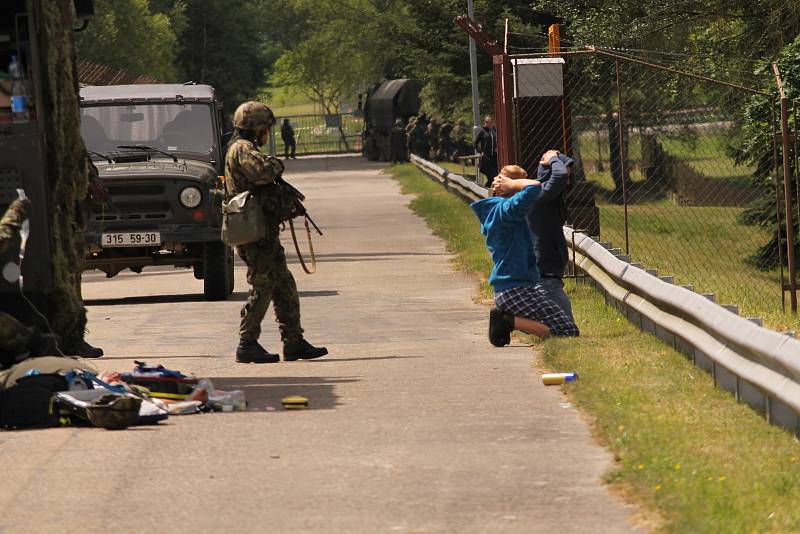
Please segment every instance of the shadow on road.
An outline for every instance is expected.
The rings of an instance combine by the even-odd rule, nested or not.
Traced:
[[[327,254],[317,254],[316,259],[317,263],[345,263],[358,262],[379,261],[399,258],[421,256],[445,256],[449,254],[445,253],[409,252],[378,252],[376,253],[349,253]],[[287,258],[287,263],[293,265],[299,263],[298,258],[290,254]]]
[[[270,407],[283,411],[281,401],[285,396],[298,395],[308,398],[310,410],[318,410],[335,409],[339,404],[335,390],[335,385],[360,381],[359,377],[210,377],[211,382],[220,390],[230,390],[239,389],[244,390],[248,404],[248,411],[263,411]]]
[[[335,357],[310,360],[306,363],[314,364],[327,363],[362,361],[392,360],[399,359],[414,359],[423,357],[421,356],[384,356],[382,357],[374,357],[352,358],[337,358]]]
[[[152,295],[99,299],[89,299],[84,301],[85,306],[131,305],[150,304],[185,303],[190,302],[206,302],[203,293],[194,293],[190,294]],[[299,291],[300,298],[337,296],[340,293],[336,290],[321,290],[317,291]],[[248,292],[241,291],[235,292],[229,296],[228,301],[245,301],[248,297]]]

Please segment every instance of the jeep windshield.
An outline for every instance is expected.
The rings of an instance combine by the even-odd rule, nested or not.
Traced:
[[[81,134],[88,150],[103,154],[118,151],[118,145],[143,145],[167,151],[172,153],[210,155],[214,147],[212,116],[211,106],[204,104],[153,104],[124,105],[114,104],[82,107],[81,112]]]

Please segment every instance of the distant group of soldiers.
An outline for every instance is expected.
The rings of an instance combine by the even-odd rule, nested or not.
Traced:
[[[471,130],[464,120],[458,120],[455,124],[450,121],[433,118],[429,118],[425,112],[411,118],[405,126],[401,119],[397,119],[390,135],[391,153],[391,160],[396,163],[407,162],[409,153],[433,161],[456,161],[459,157],[473,154],[473,148],[470,141],[471,135]]]

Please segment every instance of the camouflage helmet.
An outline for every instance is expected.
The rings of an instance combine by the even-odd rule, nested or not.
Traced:
[[[236,129],[255,131],[263,130],[272,127],[275,123],[275,118],[273,112],[269,107],[262,103],[254,101],[249,101],[240,105],[236,110],[234,114],[233,125]]]

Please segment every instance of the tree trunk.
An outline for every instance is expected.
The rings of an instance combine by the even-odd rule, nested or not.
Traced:
[[[41,35],[42,75],[41,81],[43,92],[45,123],[48,207],[52,243],[53,291],[48,296],[47,316],[54,330],[62,339],[62,350],[72,352],[82,343],[86,322],[86,315],[82,300],[80,284],[84,255],[82,234],[85,229],[85,208],[87,189],[87,164],[85,148],[80,135],[80,120],[76,61],[73,37],[74,20],[72,0],[39,0],[40,26],[43,30]]]

